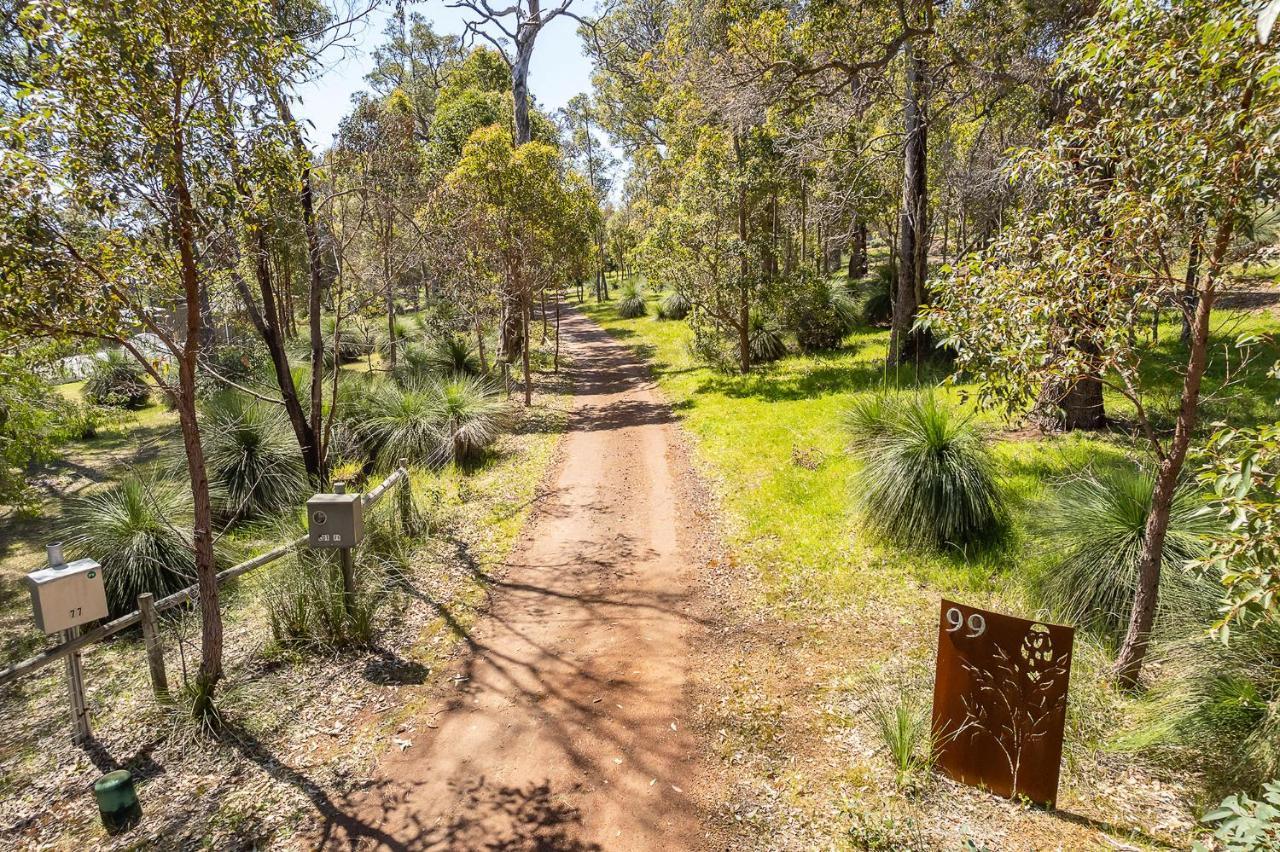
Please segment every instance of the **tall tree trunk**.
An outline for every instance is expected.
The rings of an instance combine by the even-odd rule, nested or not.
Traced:
[[[293,118],[287,98],[278,86],[272,88],[272,95],[276,108],[288,129],[291,145],[300,165],[300,189],[299,198],[303,216],[304,233],[308,249],[309,294],[308,298],[310,358],[311,362],[310,422],[313,426],[313,433],[319,438],[323,414],[324,345],[321,318],[323,284],[322,277],[322,247],[314,210],[314,193],[311,155]],[[328,486],[328,462],[323,441],[317,441],[317,454],[320,460],[318,487]]]
[[[927,121],[925,113],[926,64],[918,44],[914,40],[910,43],[905,96],[903,157],[904,173],[898,247],[897,291],[890,347],[890,360],[899,364],[914,361],[927,352],[929,344],[925,334],[912,328],[923,299],[927,260]]]
[[[1160,461],[1152,501],[1152,508],[1147,520],[1138,568],[1138,582],[1129,624],[1115,664],[1114,672],[1119,682],[1128,686],[1135,685],[1141,673],[1156,612],[1163,550],[1168,528],[1173,497],[1185,460],[1197,419],[1200,390],[1208,359],[1210,321],[1217,283],[1233,235],[1233,221],[1229,216],[1218,225],[1207,275],[1199,292],[1192,324],[1190,347],[1174,434],[1167,453]],[[1250,92],[1246,92],[1246,110],[1250,99]]]
[[[205,460],[196,410],[196,373],[201,344],[201,282],[195,251],[195,212],[187,180],[183,135],[179,131],[173,138],[173,158],[175,177],[177,236],[182,282],[186,304],[186,336],[181,353],[177,353],[179,380],[177,405],[193,501],[193,541],[199,605],[201,610],[201,659],[192,711],[195,716],[204,716],[210,711],[215,687],[222,674],[223,634],[214,550],[212,511]],[[175,91],[175,113],[181,113],[181,89]]]
[[[531,297],[525,296],[521,301],[521,319],[523,327],[523,344],[522,356],[524,379],[524,402],[526,407],[531,405],[532,395],[529,340],[530,308]]]
[[[390,261],[390,249],[391,225],[388,224],[385,238],[383,254],[383,273],[385,284],[385,307],[387,315],[388,345],[388,368],[394,370],[397,364],[397,350],[398,344],[396,331],[395,290],[391,274]]]
[[[850,281],[860,279],[866,276],[868,263],[867,254],[867,227],[864,221],[858,219],[853,226],[847,277]]]

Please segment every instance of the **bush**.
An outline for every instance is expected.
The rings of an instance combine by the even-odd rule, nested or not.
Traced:
[[[931,723],[928,703],[920,699],[918,685],[901,676],[896,678],[876,678],[864,692],[864,711],[886,749],[894,770],[895,785],[900,788],[908,786],[914,776],[929,768]]]
[[[136,410],[145,407],[150,400],[151,388],[147,382],[143,368],[129,355],[119,350],[108,350],[104,357],[95,361],[83,390],[84,398],[91,404]]]
[[[1232,852],[1247,852],[1280,849],[1280,781],[1272,781],[1265,784],[1262,800],[1256,800],[1244,794],[1234,794],[1228,797],[1217,807],[1203,817],[1202,822],[1216,827],[1213,837],[1222,849]],[[1193,847],[1194,852],[1207,852],[1208,848],[1197,842]]]
[[[201,413],[204,423],[202,434],[210,483],[218,500],[220,514],[226,519],[250,519],[277,512],[295,505],[307,490],[308,481],[294,433],[283,412],[234,391],[225,391],[212,397],[203,405]]]
[[[861,306],[856,295],[846,280],[831,278],[827,280],[827,291],[828,301],[838,317],[843,327],[843,332],[847,333],[856,326],[861,316]]]
[[[875,275],[869,280],[858,287],[857,295],[859,320],[867,325],[881,325],[889,323],[892,319],[893,305],[893,292],[897,281],[896,267],[892,264],[883,264],[877,268]]]
[[[673,290],[660,301],[657,310],[658,319],[669,320],[682,320],[686,318],[692,308],[691,300],[683,293],[677,290]]]
[[[452,461],[459,463],[474,459],[495,441],[501,429],[506,406],[499,393],[485,380],[471,376],[455,375],[400,387],[387,383],[374,390],[370,402],[371,412],[363,424],[378,468],[389,471],[402,456],[420,464],[442,465]]]
[[[778,360],[786,355],[787,351],[781,330],[773,319],[756,310],[749,315],[749,344],[752,363],[765,363]]]
[[[1165,675],[1155,689],[1153,702],[1146,708],[1146,722],[1125,744],[1143,751],[1163,746],[1207,769],[1212,786],[1251,790],[1280,774],[1280,623],[1272,617],[1258,622],[1246,630],[1233,631],[1228,645],[1204,635],[1203,630],[1187,638],[1156,647]]]
[[[994,474],[994,466],[983,439],[973,426],[970,418],[945,406],[932,393],[909,396],[874,396],[856,402],[846,420],[853,437],[852,454],[864,464],[856,483],[856,501],[868,526],[901,545],[924,548],[981,547],[994,543],[1003,531],[1006,515],[1004,500]]]
[[[618,317],[625,319],[632,319],[647,315],[647,306],[642,289],[633,282],[628,282],[622,286],[620,293],[620,299],[617,306]]]
[[[1114,640],[1120,638],[1128,626],[1146,523],[1150,512],[1154,478],[1151,473],[1132,466],[1100,473],[1090,471],[1060,486],[1037,527],[1052,552],[1060,556],[1039,582],[1045,602],[1068,620]],[[1162,559],[1163,569],[1160,598],[1160,617],[1204,615],[1204,602],[1212,599],[1208,584],[1183,570],[1183,564],[1206,553],[1205,537],[1220,528],[1214,515],[1201,511],[1205,503],[1193,489],[1182,485],[1175,494]]]
[[[364,547],[357,550],[354,563],[356,591],[351,600],[351,612],[347,612],[340,563],[335,551],[301,549],[277,571],[265,597],[273,640],[280,645],[315,650],[332,650],[347,647],[367,647],[376,637],[376,619],[387,600],[386,578],[379,559]]]
[[[414,347],[406,352],[406,360],[419,375],[434,374],[456,374],[478,376],[482,372],[477,352],[471,342],[460,335],[455,334],[434,339],[419,347]]]
[[[158,599],[182,589],[195,580],[195,562],[190,530],[178,525],[189,512],[189,494],[178,482],[146,481],[130,476],[109,489],[86,497],[73,504],[68,514],[68,523],[74,532],[66,539],[74,548],[102,564],[110,612],[113,618],[134,610],[138,594],[151,591]]]
[[[849,328],[837,306],[834,294],[837,290],[845,290],[842,286],[815,279],[799,283],[790,303],[788,313],[788,324],[795,335],[800,349],[805,353],[838,348]]]
[[[495,388],[487,382],[470,376],[455,375],[436,385],[436,401],[438,408],[440,431],[440,444],[432,461],[439,463],[450,461],[459,464],[475,459],[496,441],[506,416],[506,403]]]

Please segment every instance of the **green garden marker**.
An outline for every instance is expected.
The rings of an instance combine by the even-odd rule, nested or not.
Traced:
[[[94,793],[99,809],[103,825],[108,833],[113,835],[132,827],[141,819],[142,813],[135,791],[131,773],[123,769],[107,773],[94,783]]]

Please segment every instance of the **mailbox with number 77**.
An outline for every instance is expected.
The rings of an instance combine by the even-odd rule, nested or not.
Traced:
[[[68,564],[62,558],[61,546],[56,544],[49,547],[50,566],[26,574],[26,580],[31,596],[36,626],[48,635],[104,618],[109,614],[101,565],[91,559],[79,559]]]

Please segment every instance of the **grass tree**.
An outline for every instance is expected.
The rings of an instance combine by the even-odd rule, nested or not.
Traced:
[[[1072,383],[1095,375],[1129,401],[1156,462],[1150,511],[1145,524],[1131,614],[1114,668],[1118,681],[1132,685],[1140,676],[1156,610],[1164,552],[1176,491],[1196,431],[1202,386],[1210,356],[1211,317],[1216,298],[1230,282],[1229,269],[1248,253],[1235,240],[1259,205],[1274,199],[1277,185],[1274,129],[1280,121],[1280,53],[1259,43],[1251,7],[1228,0],[1192,0],[1184,3],[1118,2],[1105,3],[1090,24],[1068,43],[1060,58],[1060,79],[1075,101],[1066,121],[1020,159],[1016,173],[1031,188],[1038,205],[1026,210],[989,250],[962,263],[940,294],[930,320],[957,355],[959,370],[982,380],[984,398],[1022,411],[1049,382]],[[1132,333],[1148,312],[1171,303],[1183,307],[1191,333],[1171,430],[1152,419],[1152,389],[1144,383],[1142,367],[1152,353],[1143,336]],[[1193,240],[1203,245],[1192,299],[1182,301],[1184,253]]]
[[[282,63],[300,47],[290,40],[275,40],[276,6],[256,0],[219,0],[198,6],[167,0],[122,12],[117,4],[95,0],[57,0],[25,11],[18,24],[30,58],[21,92],[24,109],[0,114],[0,190],[8,200],[0,211],[0,326],[32,335],[90,338],[121,346],[133,356],[174,404],[179,419],[194,516],[192,547],[201,616],[201,662],[195,684],[194,713],[206,714],[222,672],[223,635],[214,557],[209,481],[196,400],[198,362],[206,335],[202,306],[207,305],[215,256],[204,250],[220,233],[219,192],[210,192],[210,181],[229,174],[211,91],[239,91],[261,76],[263,55]],[[131,341],[140,329],[154,335],[173,368],[168,371]],[[155,305],[173,307],[177,321],[163,321]],[[247,100],[234,108],[253,109]]]

